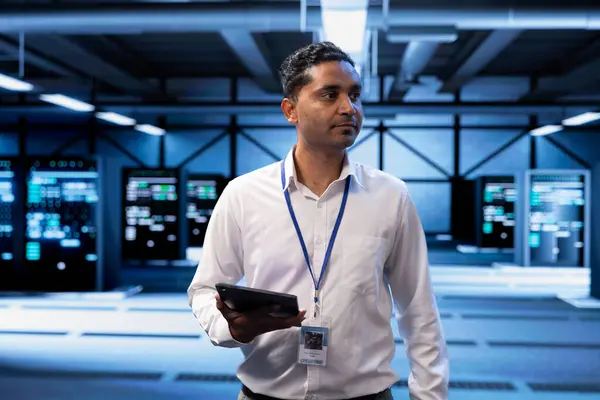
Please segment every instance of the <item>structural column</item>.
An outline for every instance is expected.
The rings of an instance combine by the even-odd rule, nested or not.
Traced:
[[[591,207],[592,211],[591,226],[591,240],[588,246],[590,246],[591,257],[591,261],[590,265],[591,269],[591,283],[590,292],[591,296],[600,299],[600,163],[597,163],[592,170],[592,176],[591,195],[592,203]]]

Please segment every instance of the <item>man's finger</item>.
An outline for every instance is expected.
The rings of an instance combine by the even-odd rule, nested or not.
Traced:
[[[217,309],[221,310],[224,309],[225,305],[221,299],[219,294],[218,292],[215,294],[216,304]]]

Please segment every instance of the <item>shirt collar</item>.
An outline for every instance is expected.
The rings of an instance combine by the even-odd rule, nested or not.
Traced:
[[[337,180],[343,180],[350,176],[362,188],[364,188],[360,172],[356,164],[350,158],[347,151],[346,153],[342,169],[340,176]],[[296,145],[294,145],[287,155],[284,162],[285,176],[285,187],[283,187],[283,192],[289,188],[291,182],[295,183],[298,182],[296,170],[293,155]]]

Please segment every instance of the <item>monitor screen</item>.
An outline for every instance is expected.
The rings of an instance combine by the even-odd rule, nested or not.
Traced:
[[[203,246],[209,221],[222,189],[223,177],[212,176],[190,175],[188,179],[187,187],[186,215],[188,230],[188,247],[201,247]]]
[[[14,212],[15,190],[15,175],[13,162],[9,160],[0,160],[0,265],[3,269],[8,267],[12,262],[14,258]]]
[[[75,290],[94,289],[96,285],[97,242],[98,230],[96,213],[99,199],[99,176],[95,161],[72,158],[29,159],[27,171],[27,189],[25,214],[25,258],[26,264],[36,269],[39,280],[38,288],[47,288],[51,290]]]
[[[124,226],[122,249],[122,255],[124,259],[135,260],[175,260],[179,258],[179,193],[178,171],[174,169],[125,169],[123,181],[124,185],[123,214],[124,219],[123,228]]]
[[[586,222],[585,201],[586,175],[579,173],[532,173],[530,176],[529,207],[527,211],[528,217],[528,243],[531,266],[583,266],[585,261],[584,253],[586,244],[584,227]]]
[[[516,222],[515,215],[516,210],[515,205],[517,193],[514,177],[507,176],[503,177],[497,177],[487,176],[482,178],[481,189],[481,209],[477,211],[483,214],[480,218],[482,224],[479,228],[481,231],[479,246],[489,248],[513,248],[514,244],[514,234]]]

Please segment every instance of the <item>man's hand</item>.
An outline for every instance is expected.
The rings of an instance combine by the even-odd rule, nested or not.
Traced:
[[[301,326],[302,321],[305,319],[306,310],[301,310],[297,316],[285,318],[273,317],[268,314],[278,311],[272,307],[262,308],[254,311],[243,313],[237,312],[229,308],[220,298],[218,292],[216,295],[216,305],[219,310],[227,321],[233,338],[242,343],[249,343],[256,337],[262,334],[273,331],[285,329],[295,326]]]

